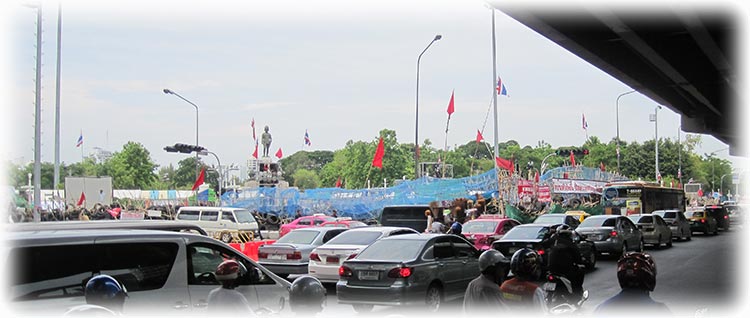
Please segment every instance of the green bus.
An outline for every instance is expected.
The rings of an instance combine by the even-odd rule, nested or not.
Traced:
[[[684,190],[675,188],[663,187],[658,184],[639,181],[629,181],[627,182],[615,182],[606,184],[602,191],[602,199],[601,203],[605,214],[625,215],[638,214],[647,214],[657,210],[663,210],[676,209],[684,212],[686,207],[685,194]]]

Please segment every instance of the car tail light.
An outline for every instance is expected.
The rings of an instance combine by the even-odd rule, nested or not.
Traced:
[[[287,254],[287,259],[290,260],[300,260],[302,258],[301,253],[302,252],[297,251],[293,252],[295,253]]]
[[[389,270],[388,277],[395,278],[407,278],[411,276],[412,274],[412,268],[408,267],[400,267]]]
[[[258,255],[259,260],[261,258],[268,258],[268,253],[259,252]]]
[[[726,215],[725,214],[724,219],[728,219],[728,215]]]
[[[352,277],[353,275],[353,273],[351,269],[345,266],[340,266],[339,271],[339,276],[344,277]]]
[[[348,260],[355,258],[357,255],[357,253],[354,253],[350,255],[347,257],[347,261]]]
[[[548,275],[547,279],[548,279],[549,282],[553,282],[555,280],[553,275]]]
[[[610,232],[610,236],[612,237],[616,237],[618,235],[617,232],[618,231],[614,231],[614,230]]]
[[[545,254],[545,251],[542,249],[538,250],[537,251],[537,252],[540,256]]]
[[[701,223],[705,223],[705,219],[701,219],[700,221]]]
[[[311,253],[309,257],[310,259],[311,260],[320,262],[321,260],[318,254],[316,253]]]

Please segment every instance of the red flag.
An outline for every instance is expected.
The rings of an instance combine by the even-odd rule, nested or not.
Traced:
[[[535,173],[535,179],[534,177],[535,183],[539,183],[540,179],[539,173],[537,170]]]
[[[252,155],[255,159],[258,159],[258,142],[257,144],[256,142],[254,151]]]
[[[496,162],[496,165],[501,168],[508,170],[512,175],[514,171],[514,165],[513,161],[505,159],[498,157],[495,158]]]
[[[340,188],[341,186],[341,177],[339,176],[336,182],[335,187]]]
[[[255,126],[254,117],[251,122],[252,129],[253,133],[253,139],[256,140],[257,140],[256,137]]]
[[[476,142],[479,143],[484,140],[482,135],[480,131],[478,129],[477,132]]]
[[[704,194],[702,189],[699,189],[697,193],[697,194],[699,197],[703,197],[703,193]]]
[[[77,203],[78,206],[82,205],[86,199],[85,194],[82,192],[80,197]]]
[[[199,188],[198,187],[204,183],[205,175],[205,170],[206,169],[202,168],[199,175],[194,184],[191,190],[192,191],[194,191]]]
[[[382,171],[382,163],[384,155],[384,142],[382,137],[380,137],[378,145],[372,162],[372,166],[379,167]]]
[[[283,155],[282,150],[283,149],[279,148],[275,155],[277,158],[281,159]]]
[[[601,163],[600,161],[600,169],[602,172],[606,171],[605,166],[602,161]]]
[[[447,110],[448,116],[450,117],[454,111],[454,94],[452,91],[452,93]]]
[[[571,166],[575,166],[576,165],[575,158],[573,151],[571,149],[570,154],[570,158]]]

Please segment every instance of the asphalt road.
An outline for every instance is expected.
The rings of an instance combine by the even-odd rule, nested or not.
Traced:
[[[675,315],[697,317],[735,315],[746,292],[737,290],[745,279],[736,272],[746,263],[743,256],[736,256],[747,250],[741,243],[745,236],[741,227],[737,226],[726,232],[721,232],[716,236],[695,234],[691,241],[677,242],[670,248],[655,248],[647,246],[645,251],[653,256],[657,264],[657,284],[652,296],[655,300],[665,303]],[[596,269],[586,274],[584,288],[589,291],[590,297],[580,310],[582,314],[590,313],[604,300],[618,293],[620,289],[616,276],[616,259],[604,256],[599,258]],[[328,295],[325,310],[318,316],[331,317],[347,316],[380,317],[392,317],[411,316],[412,310],[422,316],[430,316],[417,308],[408,309],[392,307],[376,306],[370,314],[356,314],[350,305],[338,305],[334,285],[327,285]],[[461,315],[461,301],[450,303],[442,310],[441,316]],[[288,278],[293,281],[295,275]]]

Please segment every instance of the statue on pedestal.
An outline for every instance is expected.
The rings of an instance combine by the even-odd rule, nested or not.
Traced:
[[[263,157],[268,157],[268,152],[271,144],[272,138],[270,133],[269,132],[269,127],[265,125],[261,138],[261,142],[263,146]]]

